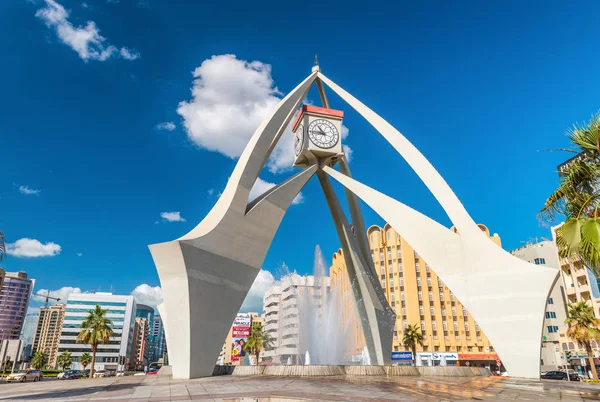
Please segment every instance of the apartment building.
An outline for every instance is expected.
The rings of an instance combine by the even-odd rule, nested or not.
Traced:
[[[22,330],[30,299],[35,283],[34,279],[29,279],[27,273],[23,272],[5,272],[1,269],[0,278],[4,275],[0,292],[0,340],[19,339]]]
[[[47,357],[48,361],[47,365],[56,369],[58,352],[66,308],[65,304],[56,304],[51,306],[41,308],[37,319],[32,346],[32,353],[43,352]]]
[[[452,292],[435,273],[435,268],[429,266],[409,244],[397,234],[398,233],[387,223],[384,227],[372,226],[367,230],[367,234],[376,271],[387,299],[397,316],[396,325],[393,335],[392,351],[411,351],[402,345],[402,333],[407,326],[417,324],[420,328],[424,338],[423,346],[417,346],[416,364],[421,365],[439,365],[442,360],[449,364],[495,367],[498,357],[489,341],[471,316]],[[332,286],[350,289],[342,249],[333,255],[333,261],[330,271]],[[350,338],[349,352],[357,353],[365,345],[358,320],[354,319],[354,333]],[[496,234],[492,235],[484,225],[478,225],[494,243],[501,247],[500,237]],[[355,307],[348,301],[346,311],[354,311]]]

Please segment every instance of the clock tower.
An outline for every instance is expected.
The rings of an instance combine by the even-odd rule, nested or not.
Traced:
[[[341,124],[343,116],[343,111],[307,105],[303,105],[292,126],[292,130],[295,136],[294,146],[295,156],[294,167],[306,167],[316,163],[319,159],[330,158],[334,160],[343,155],[341,140]]]

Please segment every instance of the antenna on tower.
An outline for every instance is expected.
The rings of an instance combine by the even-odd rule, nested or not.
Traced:
[[[314,66],[319,66],[319,63],[317,54],[315,54],[314,62]]]

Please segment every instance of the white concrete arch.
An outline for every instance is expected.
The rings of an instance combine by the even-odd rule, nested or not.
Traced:
[[[438,201],[460,233],[459,235],[403,204],[327,166],[321,168],[328,174],[364,201],[387,221],[426,261],[468,310],[494,346],[510,374],[518,377],[539,378],[540,349],[545,306],[548,295],[557,277],[557,270],[531,264],[518,259],[494,244],[470,216],[446,182],[430,163],[399,131],[353,96],[319,72],[318,78],[335,92],[370,123],[408,163]],[[380,232],[385,236],[385,228]]]

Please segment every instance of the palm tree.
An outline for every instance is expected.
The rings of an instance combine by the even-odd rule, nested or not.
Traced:
[[[0,262],[3,260],[6,252],[5,239],[5,237],[2,231],[0,231]]]
[[[58,357],[57,362],[58,366],[62,368],[64,372],[65,370],[71,366],[72,362],[72,357],[70,352],[66,350]]]
[[[41,351],[37,351],[34,355],[31,361],[31,365],[34,369],[41,370],[45,367],[48,361],[47,357],[45,353]]]
[[[99,344],[107,344],[114,335],[112,328],[113,322],[105,316],[107,315],[108,309],[102,310],[98,304],[94,310],[90,310],[88,316],[81,324],[81,330],[77,337],[76,342],[79,343],[89,344],[92,350],[92,354],[89,378],[93,378],[96,352],[97,352]]]
[[[85,370],[88,365],[89,365],[91,361],[91,357],[88,352],[84,352],[80,358],[80,362],[83,367],[83,370]]]
[[[416,364],[416,350],[417,344],[423,346],[423,342],[424,338],[417,324],[412,325],[408,325],[404,330],[403,337],[403,345],[408,348],[411,348],[413,355],[413,360]]]
[[[569,316],[564,322],[569,325],[567,332],[567,336],[573,340],[585,346],[586,351],[591,368],[593,379],[598,379],[598,375],[595,366],[591,343],[593,341],[600,339],[600,320],[595,317],[593,308],[582,301],[575,304],[569,304]]]
[[[544,207],[539,214],[540,218],[548,223],[556,222],[557,215],[560,220],[566,217],[566,222],[556,231],[557,239],[557,244],[561,258],[568,258],[580,260],[592,270],[596,276],[600,278],[600,188],[598,184],[600,180],[600,113],[592,117],[588,124],[576,126],[567,133],[573,148],[561,150],[576,154],[573,158],[564,163],[559,169],[560,183],[558,187],[547,199]]]
[[[246,342],[245,349],[250,353],[254,354],[256,358],[256,365],[258,365],[260,352],[264,349],[269,351],[272,347],[273,340],[269,334],[265,332],[263,326],[259,323],[252,323],[251,333]]]

